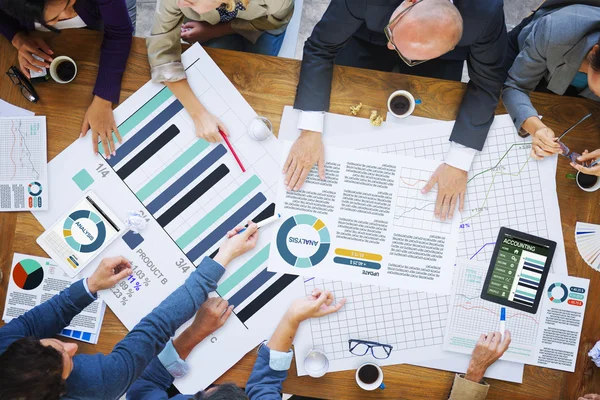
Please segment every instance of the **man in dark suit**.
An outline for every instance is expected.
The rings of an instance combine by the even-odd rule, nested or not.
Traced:
[[[283,170],[288,190],[299,190],[313,166],[317,163],[320,177],[324,180],[324,157],[321,136],[324,114],[329,108],[333,64],[389,71],[398,67],[401,73],[455,80],[461,80],[463,61],[467,59],[470,79],[450,138],[451,148],[445,157],[445,162],[435,172],[423,190],[427,193],[436,183],[439,189],[434,213],[439,219],[452,218],[457,203],[462,211],[466,189],[467,175],[474,155],[483,148],[506,75],[503,62],[507,47],[507,38],[503,9],[503,0],[384,0],[332,0],[331,4],[305,44],[301,73],[294,107],[303,111],[300,117],[298,127],[302,132],[300,138],[293,144]]]

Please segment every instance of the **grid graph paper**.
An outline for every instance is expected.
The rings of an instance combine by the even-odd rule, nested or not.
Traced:
[[[0,119],[0,181],[39,180],[46,180],[46,136],[44,122],[40,117],[6,117]]]

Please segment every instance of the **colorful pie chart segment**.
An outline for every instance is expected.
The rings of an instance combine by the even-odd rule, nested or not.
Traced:
[[[281,226],[277,234],[277,248],[282,258],[289,264],[298,268],[309,268],[314,266],[321,262],[326,256],[330,247],[330,233],[324,222],[314,216],[307,214],[301,214],[288,218]]]
[[[17,263],[13,271],[13,280],[18,287],[24,290],[32,290],[37,288],[42,283],[44,276],[44,271],[41,265],[36,261],[32,259],[25,259]]]
[[[63,235],[67,244],[77,252],[86,253],[90,253],[95,251],[101,247],[106,238],[106,228],[101,218],[94,212],[87,210],[76,210],[69,215],[63,225]],[[92,233],[92,228],[95,225],[97,232]],[[78,236],[74,235],[73,230],[77,230]],[[81,239],[76,239],[77,236]]]

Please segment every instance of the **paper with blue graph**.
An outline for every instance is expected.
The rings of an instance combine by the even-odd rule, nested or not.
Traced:
[[[570,276],[550,273],[548,277],[538,312],[533,314],[506,307],[506,329],[511,332],[511,344],[500,360],[519,362],[549,368],[573,372],[575,368],[589,287],[589,280]],[[480,296],[487,271],[488,263],[477,263],[466,260],[459,260],[456,267],[450,311],[444,339],[444,349],[450,351],[471,354],[481,334],[499,330],[500,305],[481,299]]]
[[[280,174],[279,160],[281,152],[275,137],[259,142],[250,139],[246,128],[257,115],[199,44],[182,54],[191,88],[206,108],[226,125],[231,135],[230,140],[247,171],[243,172],[223,142],[212,144],[196,137],[191,117],[165,86],[148,82],[114,111],[123,142],[117,149],[116,155],[106,159],[92,154],[88,137],[78,140],[49,163],[49,173],[53,176],[51,196],[52,210],[34,214],[45,227],[51,226],[84,191],[92,190],[124,222],[130,211],[142,211],[149,225],[138,234],[130,231],[110,245],[95,262],[106,256],[123,255],[132,261],[134,274],[100,295],[127,328],[131,328],[183,282],[204,257],[215,253],[227,231],[250,220],[259,221],[274,214],[274,189]],[[272,231],[265,226],[255,250],[235,260],[228,268],[216,291],[235,306],[234,314],[216,334],[197,347],[187,360],[191,365],[191,374],[175,383],[182,392],[194,393],[210,384],[271,333],[292,299],[302,295],[301,281],[295,276],[269,272],[266,268]]]

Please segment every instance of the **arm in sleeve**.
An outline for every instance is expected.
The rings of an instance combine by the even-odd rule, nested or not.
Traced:
[[[96,300],[89,295],[84,286],[83,279],[74,283],[47,301],[35,307],[9,323],[0,329],[0,351],[2,351],[14,341],[22,337],[34,337],[38,339],[49,338],[53,337],[57,334],[64,328],[69,325],[72,319],[91,303]]]
[[[7,14],[4,11],[0,10],[0,32],[10,43],[14,37],[21,29],[21,27],[18,21]]]
[[[170,338],[183,323],[190,319],[207,298],[209,293],[216,289],[218,280],[222,277],[225,270],[220,264],[210,258],[206,257],[192,274],[188,278],[183,285],[178,288],[137,324],[122,341],[118,343],[110,354],[102,358],[102,369],[105,382],[112,383],[107,387],[103,398],[119,398],[136,379],[142,374],[146,367],[163,348]]]
[[[544,76],[547,69],[547,63],[546,56],[549,43],[549,37],[544,33],[548,32],[547,19],[543,18],[536,25],[526,40],[524,44],[523,48],[517,56],[508,73],[508,77],[503,87],[502,100],[514,123],[517,130],[520,130],[524,121],[533,116],[537,116],[538,113],[532,104],[529,95],[536,87]]]
[[[184,18],[183,14],[177,5],[177,0],[162,0],[158,2],[150,35],[147,37],[146,42],[151,70],[152,81],[156,83],[170,82],[174,82],[186,79],[186,75],[184,67],[181,61],[182,46],[181,45],[181,28]]]
[[[157,356],[156,356],[146,368],[141,376],[132,385],[127,391],[127,400],[139,400],[148,399],[159,400],[168,399],[167,389],[172,385],[174,379],[165,368]]]
[[[315,27],[311,35],[305,43],[303,57],[294,108],[306,111],[329,111],[330,99],[334,61],[337,54],[346,44],[363,23],[365,21],[354,16],[347,7],[346,0],[332,0],[322,18]]]
[[[494,113],[498,103],[502,86],[506,78],[506,71],[504,65],[504,59],[507,49],[507,36],[502,1],[495,1],[496,9],[487,24],[485,29],[476,42],[469,46],[469,56],[467,61],[470,80],[465,94],[462,100],[450,140],[477,150],[482,150],[490,127],[494,118]]]
[[[489,385],[484,382],[478,383],[470,381],[464,378],[464,375],[456,374],[449,400],[485,400],[489,389]]]
[[[272,351],[264,344],[259,347],[258,356],[253,369],[246,386],[246,393],[250,400],[281,400],[282,384],[287,377],[287,370],[289,369],[294,353],[290,351],[286,353]]]
[[[98,74],[93,92],[97,96],[116,104],[119,102],[122,77],[126,66],[132,43],[133,27],[130,19],[125,1],[121,0],[99,0],[98,3],[100,13],[104,26],[104,37],[101,47],[101,51]]]

